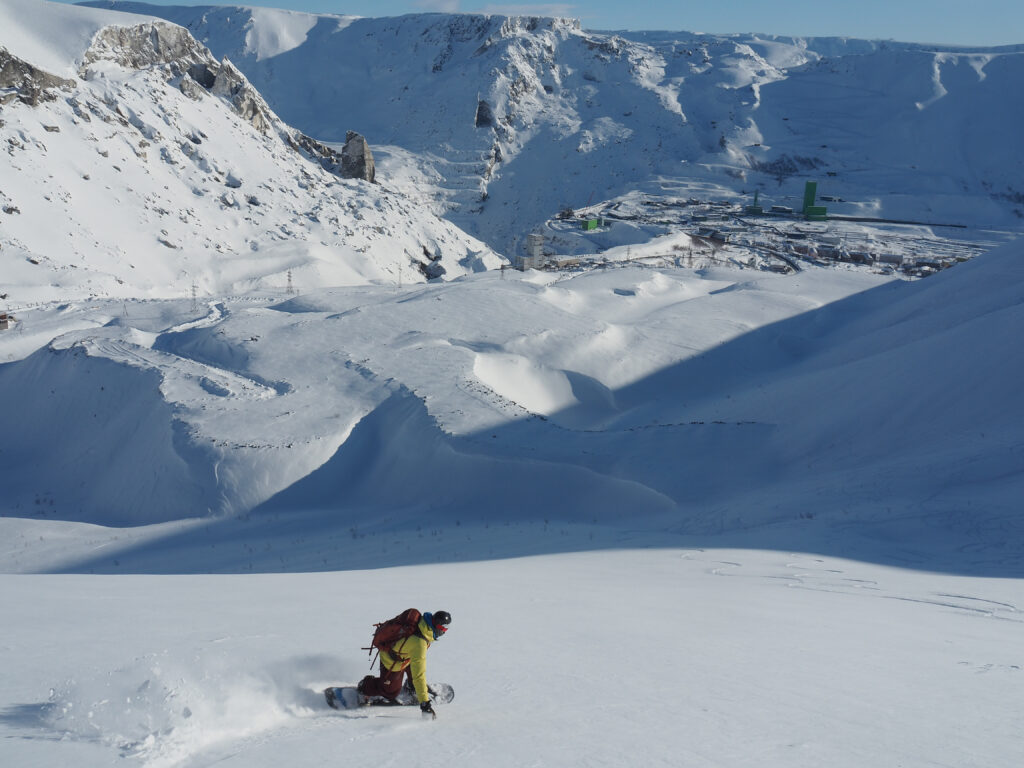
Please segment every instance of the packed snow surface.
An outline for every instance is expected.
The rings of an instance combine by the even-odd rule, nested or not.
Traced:
[[[453,765],[590,765],[604,761],[666,765],[859,766],[897,759],[902,766],[1015,766],[1018,758],[1024,558],[1019,503],[1023,491],[1019,349],[1003,344],[1005,328],[1020,328],[1020,253],[1009,247],[915,284],[824,269],[798,277],[626,267],[575,276],[482,274],[439,286],[344,288],[292,296],[227,299],[195,312],[186,301],[52,305],[24,316],[57,338],[32,353],[16,333],[3,336],[3,421],[18,438],[3,447],[7,516],[0,519],[3,613],[11,629],[0,651],[9,674],[0,708],[1,749],[8,764],[271,766],[292,761],[411,759],[428,752]],[[361,649],[373,623],[409,606],[453,612],[454,628],[430,651],[429,674],[458,692],[431,723],[415,709],[332,712],[318,693],[326,684],[353,683],[368,671]]]

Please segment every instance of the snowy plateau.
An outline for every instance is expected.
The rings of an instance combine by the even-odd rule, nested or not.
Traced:
[[[1015,768],[1024,762],[1024,262],[1023,45],[984,50],[850,39],[588,31],[571,19],[433,14],[374,19],[251,8],[0,0],[0,766],[198,768],[434,763],[457,766],[691,766],[695,768]],[[328,709],[321,689],[363,677],[372,625],[409,607],[452,612],[452,628],[428,653],[428,677],[457,691],[432,722],[413,708]],[[808,181],[822,215],[803,215]]]

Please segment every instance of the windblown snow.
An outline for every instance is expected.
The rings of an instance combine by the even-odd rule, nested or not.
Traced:
[[[379,19],[250,8],[114,5],[116,11],[27,0],[0,0],[0,617],[0,765],[174,768],[433,762],[454,766],[870,766],[1014,768],[1019,764],[1024,584],[1024,378],[1020,166],[1014,122],[1022,49],[934,49],[892,42],[588,31],[568,19],[430,14]],[[456,697],[428,721],[414,707],[331,711],[321,689],[361,679],[372,625],[409,607],[452,612],[452,629],[429,650],[428,678],[453,685]],[[376,182],[343,176],[341,153],[351,130],[366,138],[377,162]],[[798,202],[813,179],[829,217],[808,222]]]

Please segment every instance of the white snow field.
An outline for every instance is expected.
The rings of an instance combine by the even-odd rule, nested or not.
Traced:
[[[741,196],[716,151],[719,129],[694,128],[696,174],[622,176],[626,159],[609,164],[607,186],[594,187],[601,147],[632,140],[653,152],[662,121],[727,113],[741,96],[714,84],[760,72],[751,99],[776,82],[794,111],[761,113],[781,134],[809,130],[806,79],[840,77],[853,92],[914,60],[901,100],[934,61],[934,86],[908,123],[940,134],[965,122],[991,141],[972,158],[937,158],[931,182],[889,163],[910,138],[857,177],[861,190],[894,180],[875,200],[881,212],[923,216],[930,205],[964,215],[965,237],[1007,243],[920,281],[862,265],[805,263],[778,275],[724,247],[716,259],[683,259],[690,235],[634,223],[604,232],[607,262],[566,270],[498,270],[502,257],[455,225],[480,189],[450,191],[478,171],[457,140],[478,126],[422,117],[430,95],[381,96],[379,124],[395,123],[380,185],[336,176],[239,76],[229,90],[190,84],[167,41],[183,43],[191,66],[222,67],[174,27],[109,11],[22,0],[0,0],[0,312],[14,316],[0,334],[0,759],[2,768],[271,768],[314,765],[589,766],[1016,768],[1024,761],[1024,344],[1024,257],[1012,187],[982,188],[1006,134],[1003,112],[954,109],[938,87],[985,105],[1017,65],[1020,51],[942,53],[859,41],[788,41],[693,40],[659,32],[633,40],[582,32],[566,21],[426,15],[391,22],[247,9],[211,10],[204,29],[287,93],[271,72],[349,76],[303,54],[307,41],[341,36],[445,77],[452,92],[491,98],[515,79],[477,85],[481,60],[512,38],[543,58],[549,32],[571,48],[571,58],[538,70],[549,79],[506,124],[497,179],[547,179],[553,153],[527,140],[534,117],[590,157],[568,187],[574,203],[668,186]],[[432,722],[411,707],[331,711],[319,691],[366,675],[372,625],[409,607],[452,612],[452,629],[428,653],[428,676],[457,690]],[[496,244],[557,213],[552,188],[527,198],[519,182],[493,188],[502,213],[476,212]],[[657,105],[614,103],[619,116],[539,109],[547,96],[585,112],[637,78]],[[931,247],[929,227],[898,230],[907,254]],[[322,94],[316,83],[295,79],[285,107]],[[846,174],[864,145],[854,131],[837,167]],[[693,55],[711,81],[683,87]],[[1013,179],[1021,158],[1005,155],[996,180]],[[395,115],[413,114],[407,146]],[[429,152],[430,129],[453,140]],[[364,129],[321,114],[334,130]],[[372,87],[355,88],[369,113]],[[843,51],[842,66],[814,64]]]
[[[0,518],[2,605],[0,748],[5,765],[271,766],[341,761],[403,763],[429,756],[453,765],[1012,766],[1019,764],[1024,588],[1021,348],[1006,338],[1022,326],[1020,248],[1010,246],[914,284],[823,269],[794,277],[625,268],[576,276],[480,275],[442,285],[337,289],[277,300],[227,301],[197,324],[186,301],[65,306],[28,312],[24,324],[82,327],[1,368],[5,517]],[[450,682],[458,694],[430,723],[414,708],[337,713],[323,706],[317,689],[361,678],[370,625],[408,606],[452,611],[454,627],[429,653],[430,678]]]
[[[947,575],[792,552],[726,548],[711,538],[711,548],[663,547],[319,574],[216,576],[4,576],[0,604],[5,619],[0,754],[9,766],[258,766],[431,762],[462,766],[832,766],[854,768],[870,765],[1008,768],[1020,762],[1022,592],[1019,580]],[[318,690],[331,682],[356,681],[369,670],[363,645],[385,606],[451,610],[453,627],[427,654],[430,677],[454,684],[457,696],[430,722],[413,707],[336,712],[327,708]]]

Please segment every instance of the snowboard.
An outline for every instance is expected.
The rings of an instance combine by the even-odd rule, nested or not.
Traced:
[[[325,689],[324,694],[327,704],[335,709],[354,709],[364,706],[410,706],[419,704],[414,691],[404,686],[398,696],[393,700],[382,697],[361,697],[354,686],[333,686]],[[443,704],[450,703],[454,697],[454,691],[451,685],[440,683],[430,683],[428,687],[431,702],[435,704]]]

